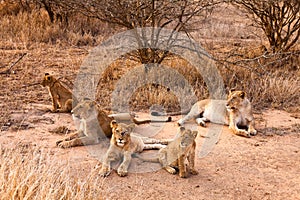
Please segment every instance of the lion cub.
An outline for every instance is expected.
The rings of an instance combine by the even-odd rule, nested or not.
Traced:
[[[181,126],[177,135],[174,140],[169,143],[166,147],[159,150],[157,157],[148,159],[147,158],[143,158],[137,154],[136,156],[144,161],[153,162],[159,162],[163,167],[166,171],[172,174],[176,174],[176,169],[180,170],[179,171],[179,176],[182,178],[186,178],[189,172],[194,175],[198,174],[194,167],[195,163],[195,152],[196,144],[195,140],[197,136],[198,132],[196,131],[192,131]],[[188,171],[185,163],[186,158],[188,161]]]
[[[43,80],[41,83],[42,86],[48,88],[50,96],[52,97],[53,111],[54,112],[70,112],[72,109],[73,100],[72,99],[72,92],[64,86],[62,85],[60,81],[53,76],[48,73],[45,73]]]
[[[117,123],[114,119],[111,123],[112,131],[112,135],[109,148],[104,158],[100,172],[100,176],[104,177],[109,175],[111,171],[111,162],[116,161],[123,160],[117,170],[117,174],[122,177],[128,175],[128,168],[130,164],[132,158],[132,154],[141,152],[145,149],[159,149],[165,147],[164,145],[160,144],[156,144],[159,140],[149,138],[136,136],[132,132],[136,124],[125,125],[127,124]]]

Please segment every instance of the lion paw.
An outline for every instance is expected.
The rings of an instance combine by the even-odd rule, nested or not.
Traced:
[[[200,118],[197,118],[196,120],[197,124],[203,127],[206,127],[206,124],[204,120]]]
[[[121,177],[127,176],[128,172],[124,170],[120,169],[118,169],[117,174]]]
[[[249,138],[251,137],[250,133],[244,130],[239,130],[238,132],[238,136],[239,135]]]
[[[190,172],[192,175],[197,175],[199,172],[194,169],[191,169]]]
[[[180,126],[182,126],[184,122],[183,121],[182,119],[181,119],[177,121],[177,125]]]
[[[187,178],[187,172],[185,171],[181,172],[180,170],[179,175],[181,178]]]
[[[60,142],[58,141],[56,142],[58,147],[63,148],[68,148],[72,147],[72,143],[68,141],[62,141]]]
[[[177,172],[175,171],[177,170],[171,167],[167,167],[164,169],[167,169],[165,170],[171,174],[176,174]]]
[[[110,172],[110,170],[106,168],[102,168],[99,173],[99,174],[101,177],[105,177],[109,176]]]
[[[253,130],[249,130],[251,136],[255,136],[257,133],[257,132],[254,128]]]
[[[56,142],[56,146],[57,146],[65,140],[57,140]]]

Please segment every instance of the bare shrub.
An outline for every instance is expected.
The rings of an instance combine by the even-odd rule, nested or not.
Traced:
[[[300,36],[300,2],[297,0],[233,0],[232,2],[237,5],[246,10],[249,14],[256,26],[263,30],[273,52],[287,51],[296,44]]]
[[[98,1],[86,0],[88,1],[70,0],[64,1],[56,1],[57,4],[70,10],[82,13],[87,16],[95,18],[108,23],[128,30],[133,29],[149,27],[167,28],[172,30],[175,32],[182,32],[188,35],[191,29],[191,26],[194,22],[194,18],[205,17],[209,11],[217,4],[221,2],[218,0],[207,0],[187,1],[189,0],[178,1],[150,0],[152,1],[144,0],[138,1],[134,0],[130,1],[118,1],[112,0]],[[151,63],[160,63],[171,54],[166,50],[162,50],[155,48],[156,44],[159,43],[160,32],[153,32],[152,35],[151,42],[149,42],[145,39],[143,34],[137,34],[136,39],[141,48],[131,53],[130,57],[133,57],[140,62],[144,64]],[[171,49],[172,45],[172,35],[171,35],[167,44]]]
[[[182,109],[178,97],[174,92],[182,91],[182,96],[184,96],[186,105],[192,105],[198,99],[195,99],[190,96],[194,95],[199,99],[205,98],[209,97],[208,89],[200,73],[190,64],[185,60],[175,55],[163,61],[162,66],[170,67],[170,71],[175,70],[179,75],[175,75],[171,77],[166,73],[157,74],[154,76],[159,76],[161,81],[165,83],[174,82],[180,82],[174,88],[168,88],[167,85],[156,83],[143,85],[140,87],[133,88],[133,92],[129,98],[122,98],[115,102],[114,103],[119,105],[120,107],[128,105],[132,111],[144,111],[149,109],[154,104],[161,105],[167,111],[178,111]],[[107,67],[100,80],[96,97],[98,102],[105,108],[112,108],[112,93],[116,90],[127,90],[125,82],[133,82],[132,86],[137,81],[144,82],[144,78],[138,70],[136,73],[134,68],[139,68],[141,64],[132,60],[124,58],[121,58]],[[187,83],[191,86],[193,91],[185,91],[186,87],[188,87]],[[118,83],[123,83],[122,88],[116,88]],[[186,79],[186,83],[181,82],[180,78]],[[149,76],[151,76],[151,72],[148,72]],[[127,75],[128,71],[132,74]]]

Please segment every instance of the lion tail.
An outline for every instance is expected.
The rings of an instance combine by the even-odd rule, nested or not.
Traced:
[[[188,109],[186,110],[175,112],[166,113],[158,111],[153,110],[151,113],[152,116],[174,116],[187,114],[190,110],[191,109]]]
[[[148,158],[144,157],[139,154],[134,154],[134,157],[136,157],[145,162],[148,162],[159,163],[159,158],[158,157]]]

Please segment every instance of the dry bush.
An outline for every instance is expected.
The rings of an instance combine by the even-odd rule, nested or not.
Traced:
[[[203,26],[208,25],[206,34],[202,34],[200,30],[195,38],[209,37],[203,41],[205,49],[221,62],[217,63],[225,84],[229,88],[243,89],[248,93],[256,108],[269,107],[285,108],[290,106],[299,104],[299,54],[282,54],[272,55],[265,51],[263,42],[254,37],[253,29],[248,33],[249,27],[245,25],[243,16],[236,17],[237,10],[222,18],[225,10],[221,10],[214,14],[211,20],[203,21]],[[42,68],[35,69],[23,76],[30,79],[42,70],[52,70],[67,75],[72,74],[72,78],[76,77],[76,71],[80,65],[77,52],[65,52],[68,47],[75,45],[93,45],[103,41],[104,37],[113,34],[113,27],[109,27],[101,22],[78,15],[70,16],[68,24],[51,23],[45,11],[41,10],[19,10],[12,14],[3,14],[0,20],[0,41],[10,41],[13,45],[9,48],[14,49],[27,44],[33,49],[30,56],[38,55],[28,62],[20,65],[16,72],[26,72],[37,65],[43,65]],[[182,109],[174,90],[162,84],[148,84],[135,88],[128,98],[121,98],[119,105],[129,105],[131,110],[146,110],[153,104],[158,104],[163,106],[166,111],[173,111]],[[117,83],[129,72],[142,64],[125,58],[119,59],[109,66],[103,74],[99,83],[96,99],[104,108],[112,108],[112,94],[116,88]],[[198,71],[186,61],[176,55],[162,61],[162,65],[167,66],[179,72],[192,87],[196,97],[200,99],[209,97],[206,85]],[[49,97],[46,92],[30,100],[23,100],[29,97],[26,90],[26,94],[14,101],[13,107],[17,107],[25,102],[46,101]],[[0,52],[2,66],[7,63],[7,52]],[[188,106],[196,100],[186,96]],[[8,96],[12,96],[8,91],[2,98],[4,103]],[[8,116],[2,114],[4,120],[8,122]],[[53,43],[61,43],[69,45],[53,45]],[[41,53],[39,47],[47,50]],[[161,79],[169,80],[162,74]],[[22,47],[22,52],[30,48]],[[3,87],[7,80],[2,79]],[[300,49],[298,44],[294,50]],[[21,89],[20,95],[25,90]],[[33,91],[32,96],[37,95]]]
[[[78,176],[73,176],[79,172],[76,172],[71,169],[67,163],[54,163],[50,157],[50,153],[43,149],[24,144],[18,144],[16,148],[10,149],[0,147],[0,154],[0,199],[55,199],[103,199],[103,191],[101,191],[101,186],[104,179],[99,179],[95,176],[96,170],[91,170],[89,174],[85,175],[84,180],[79,180]]]
[[[5,4],[0,6],[0,35],[1,39],[11,41],[17,43],[21,43],[29,45],[33,43],[47,43],[52,44],[64,42],[72,45],[94,45],[103,39],[107,35],[115,31],[111,28],[108,25],[95,19],[90,19],[79,14],[74,14],[68,18],[68,23],[57,21],[53,23],[51,22],[47,13],[44,9],[40,8],[33,9],[29,11],[20,9],[10,7],[10,4]],[[12,13],[3,12],[10,9]],[[13,10],[17,9],[17,11]]]
[[[253,104],[254,108],[258,109],[269,108],[271,107],[281,109],[287,109],[291,107],[299,107],[300,91],[300,79],[293,73],[290,74],[274,73],[260,75],[246,69],[237,67],[233,70],[224,70],[222,76],[227,79],[227,83],[229,88],[234,88],[241,89],[247,92],[249,97]]]
[[[217,64],[223,79],[226,89],[234,88],[244,90],[248,95],[255,109],[269,108],[270,107],[282,109],[286,109],[299,106],[300,92],[299,66],[300,62],[297,56],[292,56],[282,59],[280,55],[268,57],[264,57],[265,52],[263,46],[259,46],[256,48],[250,47],[235,47],[222,55],[227,59]],[[182,86],[175,89],[169,88],[166,84],[153,82],[152,84],[146,83],[142,86],[132,88],[128,90],[128,84],[135,85],[137,81],[144,81],[143,71],[133,72],[142,65],[133,61],[123,59],[119,59],[106,69],[98,87],[97,99],[104,108],[112,108],[112,101],[116,97],[112,97],[112,93],[118,90],[128,91],[130,94],[122,94],[118,100],[113,102],[115,107],[124,107],[129,106],[130,109],[136,111],[144,111],[150,109],[152,105],[161,105],[165,111],[176,111],[183,109],[178,98],[175,93],[186,87],[187,85]],[[185,98],[185,102],[188,107],[197,100],[203,99],[209,97],[209,93],[200,73],[186,61],[180,58],[174,56],[170,59],[165,60],[162,64],[180,73],[193,89],[192,93],[198,98],[193,100],[191,93],[182,93]],[[168,74],[162,73],[158,75],[163,82],[168,82]],[[121,87],[117,85],[121,83]]]
[[[137,111],[144,111],[149,109],[153,105],[160,105],[167,111],[178,111],[184,106],[179,103],[184,101],[187,107],[191,106],[197,99],[206,98],[208,97],[208,92],[205,84],[199,72],[185,60],[178,57],[174,56],[162,62],[162,65],[149,68],[147,72],[145,72],[145,67],[139,63],[128,59],[119,59],[108,67],[103,74],[98,86],[97,97],[97,101],[105,108],[112,108],[112,103],[114,104],[114,108],[122,108],[129,106],[130,110]],[[120,98],[116,101],[114,95],[119,95]],[[189,85],[192,89],[189,90]],[[186,99],[179,99],[183,97]],[[196,100],[194,94],[197,98]]]

